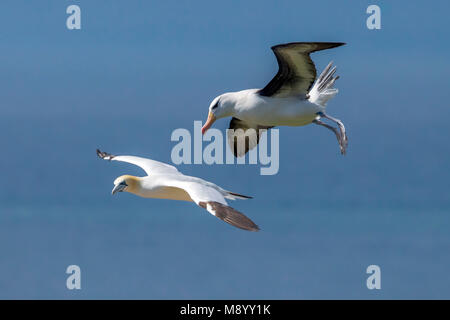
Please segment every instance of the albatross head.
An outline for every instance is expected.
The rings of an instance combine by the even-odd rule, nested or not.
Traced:
[[[208,117],[206,122],[202,128],[202,134],[204,134],[212,125],[216,120],[222,118],[232,116],[234,113],[234,108],[236,103],[234,97],[233,93],[225,93],[213,99],[210,105],[209,110]]]
[[[114,181],[114,187],[112,191],[112,195],[113,195],[119,192],[124,192],[124,191],[133,193],[137,190],[139,183],[139,178],[137,177],[132,176],[128,175],[124,175],[119,177]]]

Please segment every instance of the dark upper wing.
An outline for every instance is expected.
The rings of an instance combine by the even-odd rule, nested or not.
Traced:
[[[235,157],[240,157],[246,154],[250,150],[254,148],[259,142],[260,137],[263,131],[273,127],[257,125],[250,124],[244,121],[234,117],[230,120],[229,129],[233,129],[227,131],[227,136],[228,142],[233,153]]]
[[[198,205],[208,210],[212,214],[222,220],[238,228],[249,231],[260,231],[259,227],[250,219],[240,212],[231,207],[228,206],[215,201],[209,201],[207,202],[199,202]]]
[[[298,96],[306,96],[316,77],[316,69],[314,64],[310,57],[310,53],[317,51],[328,49],[343,45],[346,43],[320,42],[297,42],[278,45],[271,48],[276,56],[279,67],[278,72],[272,80],[262,89],[258,93],[263,96],[275,96],[279,97]]]

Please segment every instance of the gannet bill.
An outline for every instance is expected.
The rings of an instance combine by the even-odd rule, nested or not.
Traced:
[[[309,53],[341,46],[346,43],[320,42],[296,42],[273,46],[272,49],[278,62],[279,70],[272,80],[263,89],[251,89],[235,92],[224,93],[213,99],[210,105],[207,121],[202,128],[203,135],[218,118],[232,117],[229,126],[233,131],[228,130],[228,142],[236,157],[242,156],[257,145],[262,132],[276,126],[301,126],[313,123],[324,127],[334,132],[339,143],[341,154],[345,155],[348,141],[343,122],[326,114],[326,103],[337,94],[338,90],[332,87],[339,77],[335,75],[336,70],[331,61],[316,81],[316,69]],[[337,124],[338,129],[321,121],[321,117],[327,119]]]
[[[153,160],[134,156],[116,156],[96,149],[97,155],[102,159],[112,161],[118,161],[130,163],[140,167],[144,170],[147,176],[143,177],[139,177],[128,175],[124,175],[117,178],[114,182],[113,195],[119,192],[128,192],[146,198],[153,198],[192,201],[218,218],[238,228],[250,231],[258,231],[259,227],[250,219],[240,212],[227,205],[226,199],[232,200],[241,199],[250,199],[251,197],[228,191],[223,189],[215,184],[196,177],[187,176],[178,171],[174,166]]]

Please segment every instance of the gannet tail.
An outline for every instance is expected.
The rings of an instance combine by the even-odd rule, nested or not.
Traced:
[[[332,88],[336,80],[339,79],[339,76],[334,76],[336,72],[336,66],[332,67],[332,62],[330,62],[317,79],[313,86],[309,92],[309,101],[320,105],[325,107],[328,101],[335,96],[338,92],[337,88]]]
[[[227,193],[223,196],[226,198],[230,200],[234,200],[239,199],[243,200],[248,199],[252,199],[252,197],[228,191],[224,191]]]

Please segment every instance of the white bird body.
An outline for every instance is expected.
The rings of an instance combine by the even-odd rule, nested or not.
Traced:
[[[234,200],[235,198],[229,195],[229,192],[221,188],[215,184],[204,180],[200,178],[185,175],[180,172],[177,174],[168,174],[164,175],[160,174],[153,174],[150,176],[140,177],[139,182],[140,180],[139,188],[135,193],[141,197],[148,198],[168,199],[175,200],[188,201],[195,202],[189,194],[182,186],[187,188],[191,187],[195,184],[217,191],[220,195],[216,195],[216,201],[226,205],[225,197]],[[208,190],[209,192],[213,192],[212,190]]]
[[[345,155],[347,144],[347,136],[342,122],[326,114],[326,103],[337,94],[338,90],[333,87],[335,82],[339,77],[335,75],[336,67],[332,67],[332,62],[327,66],[317,79],[315,66],[309,54],[318,51],[338,47],[345,43],[321,42],[295,42],[271,47],[278,61],[279,71],[263,89],[251,89],[235,92],[225,93],[217,97],[211,102],[207,120],[202,128],[203,135],[218,118],[232,117],[229,125],[228,140],[231,149],[236,157],[243,156],[257,145],[263,131],[276,126],[304,126],[312,123],[323,126],[334,132],[339,143],[341,153]],[[337,124],[339,129],[322,122],[320,118],[325,118]]]
[[[162,176],[154,175],[151,177],[142,177],[140,180],[141,183],[138,190],[136,190],[135,194],[142,197],[147,198],[165,199],[185,201],[193,201],[189,194],[184,190],[179,188],[167,186],[166,181]]]
[[[114,182],[114,187],[111,194],[125,191],[146,198],[152,198],[176,200],[196,202],[195,203],[205,209],[213,215],[234,226],[245,230],[254,231],[260,230],[257,225],[243,214],[236,210],[228,206],[226,199],[232,200],[241,199],[249,199],[250,197],[228,191],[211,182],[196,177],[184,175],[173,166],[153,160],[134,156],[115,156],[101,151],[97,149],[97,154],[100,158],[111,161],[118,161],[130,163],[141,167],[147,174],[147,176],[141,177],[126,175],[118,177]]]
[[[271,97],[263,96],[258,94],[259,89],[249,89],[225,94],[229,98],[235,100],[235,112],[233,116],[246,122],[266,126],[301,126],[309,124],[317,117],[317,112],[324,112],[326,108],[307,99],[295,96],[285,97]]]

